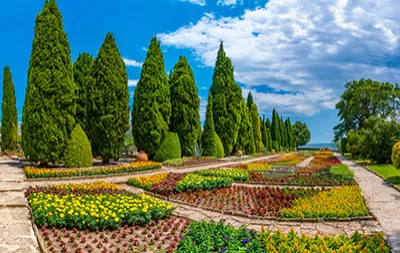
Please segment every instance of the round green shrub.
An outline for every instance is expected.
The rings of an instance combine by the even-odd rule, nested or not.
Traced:
[[[172,132],[168,132],[164,138],[159,148],[156,152],[154,157],[153,158],[154,161],[163,162],[170,159],[180,158],[181,156],[181,150],[179,138],[177,133]]]
[[[69,168],[88,167],[92,166],[92,152],[91,145],[89,141],[87,136],[81,126],[78,123],[73,130],[71,134],[71,138],[68,140],[67,145],[64,156],[64,165]]]
[[[392,150],[392,154],[391,159],[394,166],[398,169],[400,169],[400,142],[398,142],[393,146]]]
[[[223,158],[224,156],[224,148],[222,142],[217,134],[215,133],[216,150],[217,151],[216,153],[216,157],[219,158]]]

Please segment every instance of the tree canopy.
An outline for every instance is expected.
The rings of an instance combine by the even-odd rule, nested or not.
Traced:
[[[299,121],[296,121],[292,128],[293,130],[293,134],[296,146],[296,147],[305,145],[310,141],[311,135],[309,130],[306,124]]]
[[[11,72],[9,67],[4,67],[3,84],[3,93],[2,104],[1,127],[1,147],[3,151],[14,151],[17,146],[18,132],[18,114],[16,106],[16,101],[14,85]]]

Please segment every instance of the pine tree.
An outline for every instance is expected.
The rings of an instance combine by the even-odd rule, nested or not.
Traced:
[[[263,144],[262,143],[262,135],[260,127],[260,120],[258,112],[258,109],[256,104],[252,104],[250,110],[250,112],[252,124],[253,133],[255,146],[256,146],[256,151],[261,153]]]
[[[31,55],[28,72],[28,80],[22,118],[22,127],[23,147],[26,157],[33,162],[40,162],[42,166],[50,162],[55,163],[61,160],[63,157],[67,142],[75,125],[76,95],[76,86],[73,79],[73,67],[70,54],[70,48],[66,33],[64,31],[61,14],[59,11],[55,0],[45,1],[45,5],[41,13],[37,15]]]
[[[200,124],[200,100],[198,94],[198,90],[195,82],[193,73],[186,58],[181,56],[177,64],[175,65],[174,70],[170,78],[171,105],[172,109],[170,128],[170,131],[178,133],[181,149],[183,155],[190,155],[190,151],[198,140],[201,127]]]
[[[288,139],[289,147],[290,150],[294,150],[296,148],[295,145],[295,141],[293,133],[292,126],[290,119],[289,117],[285,122],[286,127],[288,135]]]
[[[94,84],[90,90],[88,111],[89,119],[88,134],[91,142],[93,155],[102,157],[104,163],[108,163],[110,159],[118,160],[122,154],[124,146],[125,135],[129,128],[129,103],[128,80],[125,64],[121,56],[114,38],[112,34],[108,33],[98,53],[98,56],[94,63],[92,76]]]
[[[206,117],[204,128],[203,132],[201,136],[201,141],[203,153],[203,155],[213,157],[217,155],[216,141],[215,134],[215,129],[213,115],[213,99],[211,94],[209,94],[207,106]]]
[[[271,132],[271,136],[273,145],[273,149],[275,149],[275,151],[280,151],[280,143],[281,139],[280,134],[280,126],[279,122],[280,120],[278,115],[275,110],[274,108],[273,110],[272,117]]]
[[[135,143],[139,151],[145,151],[150,157],[155,154],[169,129],[171,113],[170,91],[167,76],[165,70],[163,55],[161,50],[161,46],[156,37],[153,37],[150,44],[145,61],[144,61],[140,78],[135,90],[134,99],[134,104],[132,114],[132,131]]]
[[[89,129],[88,124],[87,105],[89,97],[90,91],[90,87],[92,82],[92,78],[91,76],[94,63],[93,57],[87,53],[79,54],[79,55],[73,66],[74,74],[74,80],[77,87],[76,115],[75,118],[77,124],[80,124],[81,128],[87,133]]]
[[[17,146],[18,132],[18,114],[16,106],[16,102],[15,91],[11,72],[9,67],[4,67],[3,86],[2,110],[1,125],[1,147],[3,151],[14,151]]]
[[[245,124],[241,124],[242,117],[247,113],[243,109],[246,105],[242,96],[241,89],[235,82],[234,77],[234,69],[231,60],[226,56],[222,41],[218,53],[213,76],[213,82],[210,91],[213,96],[213,116],[215,125],[215,129],[224,146],[225,153],[232,153],[234,147],[237,141],[240,127],[245,128]]]

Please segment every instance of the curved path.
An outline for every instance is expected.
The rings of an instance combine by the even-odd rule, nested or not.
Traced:
[[[400,192],[387,184],[383,179],[359,165],[338,154],[335,155],[342,161],[342,163],[347,165],[354,171],[356,180],[361,188],[362,192],[370,210],[378,219],[383,228],[383,232],[386,234],[389,244],[394,252],[400,252]]]
[[[38,243],[33,231],[30,216],[24,196],[24,176],[23,169],[18,161],[13,161],[7,158],[0,158],[0,252],[10,253],[13,252],[25,253],[38,252]]]

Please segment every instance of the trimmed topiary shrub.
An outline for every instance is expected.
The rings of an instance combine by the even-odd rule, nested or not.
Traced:
[[[392,150],[392,154],[391,159],[394,166],[398,169],[400,169],[400,142],[398,142],[393,146]]]
[[[165,137],[161,144],[160,148],[156,151],[155,155],[153,158],[154,161],[163,162],[170,159],[180,158],[181,156],[181,150],[179,138],[177,133],[172,132],[168,132]]]
[[[68,140],[66,150],[65,149],[64,162],[65,166],[70,168],[87,167],[92,166],[92,152],[91,145],[89,141],[87,136],[80,125],[78,123],[73,130],[71,134],[71,138]]]
[[[224,156],[224,148],[222,142],[217,134],[215,133],[216,150],[216,157],[219,158],[223,158]]]

